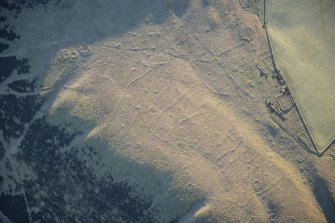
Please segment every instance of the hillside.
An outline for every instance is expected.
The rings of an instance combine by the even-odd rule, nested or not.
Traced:
[[[13,60],[12,67],[3,70],[0,86],[1,134],[1,221],[6,222],[189,222],[334,222],[335,165],[334,148],[330,148],[322,157],[317,155],[285,83],[274,69],[266,34],[258,14],[256,1],[212,0],[161,0],[149,1],[122,0],[74,1],[33,2],[29,5],[9,4],[1,12],[17,37],[13,39],[6,37],[8,46],[1,54],[2,60]]]

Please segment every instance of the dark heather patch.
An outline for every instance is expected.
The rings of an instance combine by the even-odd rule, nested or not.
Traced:
[[[0,176],[0,192],[4,191],[3,190],[3,186],[4,180],[3,176]]]
[[[46,5],[48,4],[50,0],[16,0],[16,4],[21,7],[32,8],[33,8],[38,5]]]
[[[30,207],[38,207],[41,211],[32,213],[32,218],[34,221],[47,222],[56,222],[57,218],[61,222],[75,222],[76,219],[80,222],[121,222],[152,222],[152,216],[147,212],[151,205],[151,201],[139,195],[134,193],[133,189],[125,182],[115,182],[111,175],[107,175],[102,178],[97,178],[94,173],[93,169],[88,166],[87,161],[83,160],[78,156],[79,150],[83,152],[87,159],[91,159],[98,163],[97,165],[102,165],[99,159],[99,155],[91,147],[83,148],[78,148],[72,147],[62,152],[61,149],[69,145],[72,140],[78,133],[69,134],[62,128],[49,124],[44,117],[33,122],[21,143],[17,157],[18,160],[25,163],[33,169],[34,173],[38,176],[37,180],[27,180],[23,181],[25,193]],[[38,194],[43,194],[43,196],[35,196]]]
[[[14,70],[16,70],[19,75],[29,73],[30,66],[29,66],[27,58],[19,59],[18,59],[14,56],[9,56],[7,57],[0,57],[0,83],[1,83],[11,75]]]
[[[2,29],[0,29],[0,38],[2,38],[7,40],[12,41],[15,39],[19,39],[20,37],[20,36],[14,33],[12,29],[9,25],[4,25],[6,26]]]
[[[35,83],[36,83],[36,79],[32,80],[34,81],[25,80],[27,79],[24,79],[20,80],[14,81],[6,85],[10,88],[15,91],[19,93],[30,93],[34,91]]]
[[[1,43],[0,41],[0,52],[1,54],[4,50],[9,49],[9,45],[7,44]]]
[[[23,133],[24,129],[24,125],[30,122],[36,113],[40,108],[43,102],[41,98],[37,96],[33,95],[21,97],[10,94],[5,95],[0,95],[0,128],[2,131],[3,136],[5,141],[8,142],[10,138],[18,138]]]
[[[3,144],[0,140],[0,159],[1,161],[4,157],[5,153],[5,149]],[[1,192],[1,187],[0,190]]]
[[[9,1],[7,0],[1,0],[0,3],[0,9],[3,8],[1,9],[6,9],[11,11],[11,10],[15,9],[16,5],[14,2],[9,3]]]
[[[15,16],[16,16],[25,8],[33,8],[39,5],[43,5],[43,6],[47,5],[50,0],[15,0],[11,1],[5,0],[0,0],[0,8],[6,9],[10,11],[15,11]],[[62,1],[60,0],[56,1],[58,2]]]
[[[0,15],[0,22],[4,22],[8,19],[6,17]],[[0,11],[1,13],[1,9]],[[0,7],[1,7],[1,6],[0,5]]]
[[[0,196],[0,210],[8,219],[14,223],[25,223],[29,222],[29,217],[27,211],[27,209],[24,198],[22,194],[16,195],[10,195],[1,193]]]

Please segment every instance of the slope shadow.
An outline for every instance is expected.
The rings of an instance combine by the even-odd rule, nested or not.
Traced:
[[[325,180],[316,174],[313,177],[313,184],[314,188],[313,191],[318,202],[323,211],[328,223],[335,222],[335,211],[334,213],[335,207],[335,201],[332,197],[331,194],[332,194]]]

